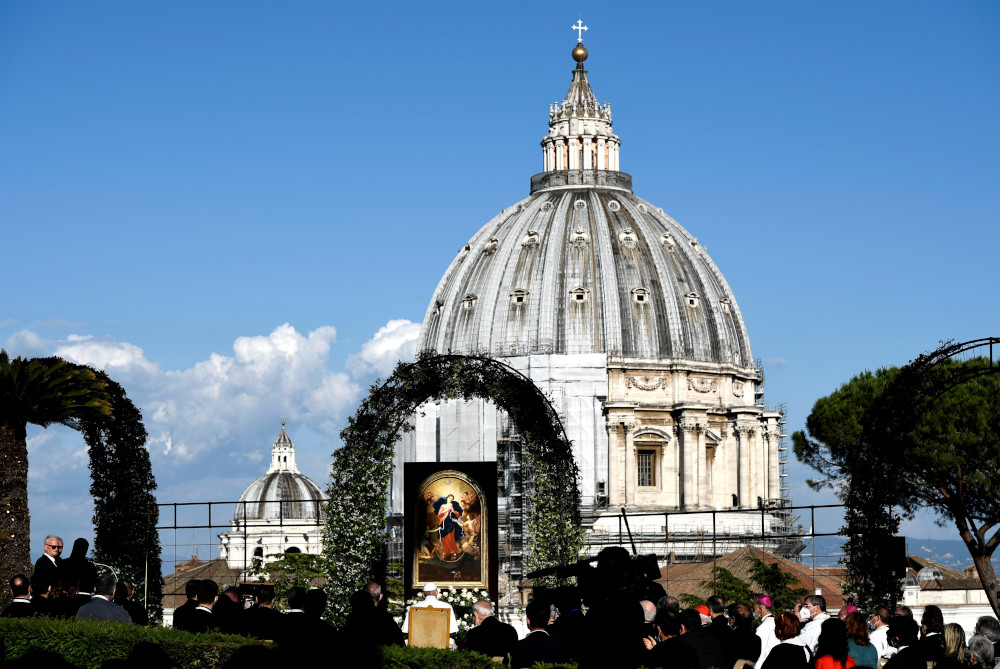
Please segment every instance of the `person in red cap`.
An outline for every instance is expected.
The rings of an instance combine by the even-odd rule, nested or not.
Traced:
[[[771,649],[780,642],[775,633],[775,620],[771,610],[774,606],[771,598],[767,596],[761,596],[756,599],[753,608],[753,614],[760,622],[756,632],[761,641],[761,652],[757,662],[758,665],[762,665]]]

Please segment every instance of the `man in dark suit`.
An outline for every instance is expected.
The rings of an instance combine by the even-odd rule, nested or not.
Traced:
[[[36,561],[32,577],[35,595],[45,597],[52,585],[56,583],[61,573],[62,567],[62,560],[61,555],[64,546],[63,541],[59,536],[49,535],[44,539],[43,556]]]
[[[473,618],[476,626],[468,631],[466,641],[466,650],[478,652],[491,657],[506,657],[518,640],[517,632],[513,627],[496,619],[492,603],[488,600],[480,600],[473,606]]]
[[[534,600],[526,609],[526,614],[529,633],[524,639],[515,644],[511,652],[511,665],[513,669],[527,668],[532,666],[537,662],[568,662],[570,658],[568,651],[564,646],[550,637],[546,630],[550,616],[550,609],[548,605]]]
[[[331,625],[320,618],[317,612],[310,613],[306,611],[311,609],[309,591],[302,587],[296,586],[289,589],[286,593],[288,608],[282,619],[284,629],[278,641],[286,664],[293,665],[300,661],[304,664],[319,656],[328,649],[337,647],[340,642],[340,637]]]
[[[131,622],[129,615],[124,609],[111,601],[114,595],[117,579],[113,574],[106,573],[99,576],[95,587],[95,593],[91,600],[81,606],[77,612],[76,617],[85,620],[99,620],[117,622]]]
[[[919,628],[917,623],[912,617],[894,616],[889,623],[889,633],[890,643],[899,650],[885,665],[885,669],[924,669],[927,665],[927,658],[923,650],[918,644],[918,634]]]
[[[684,609],[680,615],[680,619],[682,630],[681,643],[691,648],[697,656],[700,669],[708,669],[712,667],[723,667],[728,666],[725,652],[717,638],[712,635],[701,625],[701,615],[696,609]]]
[[[186,602],[174,610],[172,626],[176,629],[187,631],[191,631],[191,620],[194,611],[197,606],[197,597],[201,582],[199,579],[190,579],[185,586]]]
[[[36,608],[30,600],[31,584],[30,580],[23,574],[16,574],[9,582],[10,587],[13,597],[13,601],[0,613],[0,617],[17,618],[30,617],[36,613]]]
[[[198,605],[191,614],[189,631],[195,633],[203,633],[218,630],[218,623],[213,608],[218,598],[219,589],[217,583],[210,579],[200,581],[197,599]]]
[[[646,644],[649,649],[647,656],[643,658],[642,665],[650,667],[668,667],[672,669],[698,669],[698,659],[694,650],[681,642],[681,624],[679,615],[668,609],[662,609],[657,612],[655,619],[657,631],[657,637]]]
[[[262,586],[255,592],[255,605],[244,611],[240,618],[239,634],[267,640],[273,640],[279,637],[282,630],[282,614],[274,608],[275,595],[273,586]]]

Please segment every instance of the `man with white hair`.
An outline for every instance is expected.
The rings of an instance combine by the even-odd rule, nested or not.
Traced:
[[[476,626],[468,631],[466,641],[466,650],[475,651],[494,658],[507,656],[518,641],[518,634],[514,627],[502,622],[495,617],[493,605],[489,600],[479,600],[473,607],[473,618]]]
[[[437,598],[438,592],[437,586],[433,582],[429,582],[424,585],[422,590],[424,598],[422,602],[416,603],[408,607],[402,626],[402,630],[404,634],[409,634],[409,622],[410,610],[414,608],[446,608],[449,612],[449,634],[454,635],[458,633],[458,628],[457,621],[452,606],[446,602],[442,601]]]
[[[55,584],[62,572],[62,554],[64,543],[60,537],[50,534],[45,539],[43,545],[43,555],[36,561],[32,577],[33,589],[35,595],[47,597],[50,587]]]

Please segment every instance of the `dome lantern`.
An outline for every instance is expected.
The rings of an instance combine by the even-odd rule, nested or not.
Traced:
[[[551,172],[576,172],[582,174],[595,171],[604,172],[619,172],[620,139],[613,133],[610,103],[599,103],[590,86],[584,63],[588,56],[588,51],[583,45],[581,36],[571,54],[576,63],[569,90],[563,101],[550,104],[549,114],[549,134],[540,142],[543,149],[543,171],[541,176]],[[577,176],[577,183],[597,183],[586,177]],[[573,30],[584,31],[586,26],[578,25]]]

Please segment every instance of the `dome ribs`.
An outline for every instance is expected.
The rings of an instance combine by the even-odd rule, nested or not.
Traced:
[[[684,359],[746,367],[753,365],[744,322],[726,281],[697,239],[659,209],[623,190],[581,186],[544,190],[507,209],[478,231],[452,262],[429,305],[417,349],[507,357],[534,354],[574,354],[601,353],[647,359]],[[635,291],[648,291],[639,301]],[[468,295],[474,303],[462,304]]]

